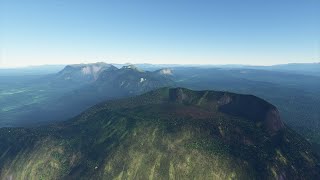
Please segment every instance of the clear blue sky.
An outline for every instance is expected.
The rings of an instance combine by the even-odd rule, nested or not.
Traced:
[[[264,65],[295,62],[316,62],[320,60],[320,0],[206,0],[101,0],[0,0],[0,16],[1,20],[0,29],[0,66],[18,66],[44,64],[56,64],[79,63],[102,61],[117,63],[139,63],[216,64],[255,64]]]

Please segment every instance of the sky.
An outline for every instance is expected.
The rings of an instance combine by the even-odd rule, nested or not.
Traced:
[[[110,63],[142,63],[165,64],[234,64],[265,65],[293,63],[320,62],[320,0],[196,0],[56,0],[0,0],[0,67],[10,67],[49,64],[67,64],[86,63],[102,61]]]

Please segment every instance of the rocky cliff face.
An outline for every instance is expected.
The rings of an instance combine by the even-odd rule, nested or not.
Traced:
[[[98,79],[99,75],[104,71],[114,70],[118,69],[115,66],[101,62],[101,63],[84,64],[80,64],[70,65],[66,66],[63,70],[58,73],[57,78],[61,80],[71,81],[76,82],[92,82]]]
[[[219,107],[220,111],[231,115],[240,116],[247,118],[254,122],[258,125],[263,125],[269,133],[273,135],[282,129],[284,125],[280,117],[280,114],[276,107],[269,103],[257,97],[250,95],[237,95],[231,94],[229,95],[224,95],[220,101],[221,103]]]
[[[230,115],[242,117],[249,120],[253,122],[258,126],[263,126],[270,135],[274,135],[279,131],[284,128],[284,124],[280,118],[280,114],[276,107],[269,103],[264,100],[252,95],[246,95],[236,94],[224,92],[216,92],[215,97],[208,91],[203,91],[199,94],[192,94],[189,90],[182,88],[177,88],[170,91],[170,99],[181,103],[188,104],[193,103],[202,105],[198,103],[211,104],[215,104],[218,108],[218,110],[222,112]]]

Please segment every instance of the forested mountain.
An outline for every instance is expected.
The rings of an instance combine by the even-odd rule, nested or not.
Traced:
[[[126,99],[110,101],[94,106],[71,120],[37,128],[0,128],[0,178],[7,179],[117,179],[229,179],[319,179],[319,160],[312,151],[309,143],[283,123],[276,107],[261,99],[251,95],[240,95],[226,92],[204,91],[193,91],[182,88],[163,88],[142,95]]]

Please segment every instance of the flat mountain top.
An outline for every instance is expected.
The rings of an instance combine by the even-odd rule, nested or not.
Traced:
[[[99,76],[101,72],[108,70],[114,70],[118,69],[114,66],[113,65],[101,62],[97,62],[99,63],[84,64],[80,64],[68,65],[62,70],[57,74],[57,78],[63,80],[76,81],[74,82],[81,81],[92,81],[96,80]]]
[[[319,178],[319,159],[315,156],[306,140],[283,124],[276,107],[262,99],[249,95],[242,95],[225,92],[205,91],[194,91],[182,88],[161,88],[136,97],[105,102],[91,108],[71,120],[47,126],[36,128],[0,128],[0,175],[1,179],[11,178],[16,179],[29,179],[33,177],[47,179],[315,179]]]

